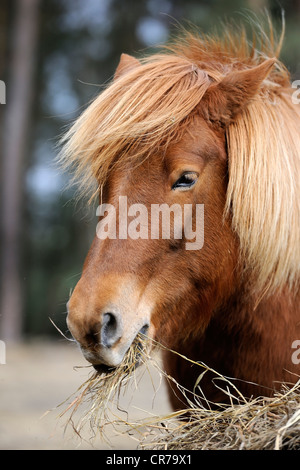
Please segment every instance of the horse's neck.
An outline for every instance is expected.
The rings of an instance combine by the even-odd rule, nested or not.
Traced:
[[[215,312],[222,324],[226,323],[229,329],[232,327],[241,329],[244,328],[250,328],[267,330],[266,325],[269,324],[276,330],[276,325],[283,324],[288,324],[293,331],[295,326],[300,320],[299,316],[300,314],[300,290],[293,293],[287,288],[282,289],[282,291],[271,296],[259,297],[249,294],[246,289],[242,288],[229,298],[222,308]]]
[[[216,312],[209,328],[208,335],[213,336],[218,330],[223,332],[228,354],[235,362],[236,366],[235,375],[241,376],[247,367],[253,370],[256,366],[258,373],[257,381],[266,379],[258,374],[270,374],[270,380],[276,380],[276,373],[284,369],[300,373],[300,366],[292,363],[292,345],[295,340],[300,340],[300,291],[295,295],[291,294],[287,288],[280,293],[261,300],[258,305],[254,298],[246,300],[245,292],[241,292],[229,301],[227,305]]]
[[[299,294],[293,297],[286,291],[280,295],[263,299],[255,309],[255,298],[250,301],[244,292],[238,292],[219,308],[215,310],[206,330],[184,339],[176,341],[175,336],[171,349],[179,351],[184,356],[203,363],[211,369],[210,373],[205,375],[201,382],[201,387],[206,397],[213,402],[221,401],[226,398],[212,382],[213,370],[227,377],[239,379],[236,383],[237,387],[244,396],[271,395],[274,388],[280,387],[280,383],[285,382],[295,383],[300,376],[300,364],[293,362],[293,344],[296,340],[300,340],[300,298]],[[185,360],[166,352],[164,359],[164,363],[168,373],[189,390],[192,390],[202,371]],[[181,406],[171,395],[175,407]],[[199,311],[198,316],[203,312]]]

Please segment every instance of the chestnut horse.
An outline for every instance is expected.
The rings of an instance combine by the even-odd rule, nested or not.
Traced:
[[[238,380],[237,386],[244,396],[271,395],[281,382],[295,383],[300,373],[299,361],[293,361],[293,343],[300,338],[299,276],[300,266],[300,122],[299,105],[293,103],[293,91],[287,70],[278,58],[281,41],[264,40],[259,50],[249,44],[244,33],[232,34],[227,31],[223,39],[187,34],[162,52],[139,60],[123,53],[112,82],[81,115],[64,138],[61,159],[75,167],[75,174],[84,192],[94,181],[100,202],[115,208],[115,223],[119,229],[119,196],[125,197],[129,207],[138,204],[149,210],[153,204],[181,207],[204,205],[204,242],[199,249],[187,249],[185,236],[175,238],[175,221],[170,217],[170,237],[134,236],[95,237],[85,262],[82,275],[68,303],[67,324],[72,335],[80,345],[84,355],[96,368],[116,367],[140,331],[195,361],[201,361],[219,373]],[[163,358],[166,371],[187,389],[192,390],[202,370],[176,355],[166,351]],[[213,375],[204,375],[201,387],[207,399],[217,402],[224,400],[224,394],[212,383]],[[173,408],[183,408],[181,397],[169,391]],[[193,228],[197,223],[193,211]],[[100,212],[102,222],[106,212]]]

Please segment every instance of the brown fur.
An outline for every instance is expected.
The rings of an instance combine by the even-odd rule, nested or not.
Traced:
[[[113,82],[81,116],[66,137],[62,158],[74,165],[84,187],[95,177],[103,201],[117,205],[119,195],[127,195],[129,204],[142,203],[149,208],[151,204],[205,204],[205,239],[203,249],[196,251],[186,251],[181,240],[100,240],[96,237],[86,261],[81,278],[69,302],[69,327],[94,364],[101,354],[97,340],[103,311],[113,304],[123,311],[124,335],[119,342],[134,336],[150,314],[151,334],[165,345],[197,361],[202,361],[220,373],[238,380],[238,386],[245,395],[271,395],[280,381],[296,381],[300,366],[292,363],[292,341],[300,338],[299,281],[300,260],[299,241],[300,216],[299,191],[300,158],[299,111],[292,104],[288,73],[282,64],[274,58],[279,52],[272,42],[263,45],[261,53],[249,47],[243,34],[237,39],[227,34],[224,41],[188,35],[164,54],[152,56],[140,62],[123,54]],[[192,390],[200,370],[170,353],[164,353],[165,368],[181,384]],[[186,168],[198,172],[199,178],[192,190],[180,193],[171,190],[172,184]],[[207,374],[201,383],[206,397],[214,402],[223,401],[224,395],[213,385],[212,377]],[[182,397],[171,392],[171,400],[174,408],[183,407]]]

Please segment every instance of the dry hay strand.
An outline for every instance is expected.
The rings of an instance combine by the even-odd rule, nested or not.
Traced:
[[[165,450],[300,450],[300,377],[296,384],[281,384],[281,391],[275,393],[273,397],[261,397],[249,399],[243,396],[234,383],[234,379],[227,378],[202,363],[195,362],[172,350],[173,353],[190,362],[199,366],[202,370],[196,382],[193,392],[186,390],[171,377],[164,374],[167,379],[175,384],[185,398],[190,408],[175,412],[167,416],[158,418],[146,423],[147,431],[144,435],[144,441],[140,445],[140,449]],[[214,384],[229,397],[229,404],[217,404],[209,402],[205,397],[201,389],[201,380],[208,371],[215,373]]]
[[[282,389],[271,398],[263,397],[248,399],[242,395],[233,380],[226,377],[202,363],[193,361],[175,351],[169,349],[143,335],[138,335],[119,367],[106,374],[94,373],[77,391],[77,396],[60,416],[70,413],[67,425],[71,424],[79,436],[83,427],[88,423],[95,437],[100,434],[100,437],[108,442],[105,429],[108,424],[124,427],[122,433],[138,432],[139,449],[166,450],[300,450],[300,377],[296,385],[282,384]],[[112,410],[112,404],[118,404],[120,395],[134,379],[137,365],[150,363],[167,381],[171,381],[185,398],[189,407],[165,416],[153,416],[137,422],[121,419]],[[172,377],[160,368],[159,364],[149,352],[153,349],[167,350],[199,367],[199,375],[193,391],[186,390]],[[229,404],[216,404],[208,402],[201,389],[201,381],[206,372],[213,372],[215,376],[214,384],[229,397]],[[87,405],[87,410],[76,424],[74,418],[81,410],[83,404]]]
[[[148,424],[148,434],[145,438],[145,442],[140,444],[140,448],[144,448],[159,450],[300,450],[300,381],[293,387],[277,394],[274,398],[261,398],[245,401],[245,403],[220,406],[218,410],[206,409],[202,407],[195,407],[175,413],[157,421]],[[189,419],[187,420],[186,410],[189,414]]]
[[[102,372],[94,371],[90,376],[77,390],[74,394],[58,406],[59,408],[72,399],[71,403],[60,413],[59,417],[68,416],[65,428],[71,426],[77,435],[83,439],[83,431],[88,424],[92,433],[91,440],[99,435],[102,440],[109,442],[106,433],[106,427],[112,424],[116,426],[123,424],[130,427],[130,423],[115,415],[114,406],[118,411],[127,412],[119,407],[119,400],[121,392],[125,393],[127,387],[135,381],[136,377],[135,373],[138,366],[142,364],[146,364],[151,361],[149,353],[150,349],[150,341],[144,334],[139,333],[128,350],[121,364],[115,368],[107,368],[107,370]]]

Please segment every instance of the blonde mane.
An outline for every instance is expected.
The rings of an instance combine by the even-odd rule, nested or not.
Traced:
[[[82,192],[89,190],[93,182],[97,182],[96,193],[109,175],[112,166],[122,164],[130,159],[134,164],[148,157],[159,148],[163,149],[181,136],[201,104],[201,100],[210,84],[219,81],[230,72],[257,65],[267,58],[279,55],[282,37],[276,41],[271,27],[268,34],[260,31],[260,49],[255,42],[249,44],[244,28],[235,35],[226,30],[223,38],[186,34],[163,52],[141,60],[141,64],[114,81],[83,113],[64,137],[60,159],[64,166],[73,166]],[[292,103],[289,74],[279,59],[268,77],[264,82],[258,95],[226,130],[229,166],[229,180],[225,216],[231,215],[233,229],[238,236],[243,260],[248,271],[252,273],[256,281],[256,292],[272,292],[286,285],[292,286],[299,281],[300,259],[299,231],[300,227],[300,121],[297,106]]]
[[[63,165],[70,166],[75,169],[74,180],[79,182],[79,190],[82,196],[88,193],[94,182],[97,182],[96,194],[107,179],[109,172],[115,164],[120,165],[130,159],[135,163],[151,156],[154,149],[166,148],[170,142],[182,135],[185,121],[190,120],[193,111],[201,100],[210,83],[209,79],[206,73],[200,70],[189,60],[175,55],[157,55],[143,61],[141,65],[113,82],[82,114],[62,140],[64,146],[59,158]]]

